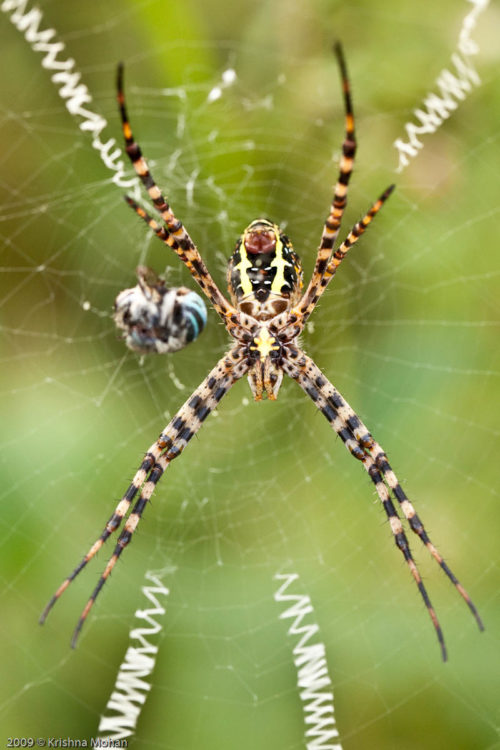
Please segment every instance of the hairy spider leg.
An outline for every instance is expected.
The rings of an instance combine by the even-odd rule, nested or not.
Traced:
[[[287,345],[283,366],[284,371],[297,382],[321,411],[344,442],[352,455],[361,460],[373,483],[387,515],[396,544],[403,554],[425,603],[435,628],[441,648],[443,659],[447,658],[442,631],[413,557],[399,517],[389,492],[397,499],[411,529],[421,540],[463,598],[474,616],[480,629],[485,629],[475,606],[468,594],[432,543],[421,521],[403,490],[395,474],[389,464],[385,453],[381,447],[373,438],[361,420],[333,385],[328,380],[314,362],[298,348]]]
[[[169,463],[181,453],[193,435],[197,433],[206,417],[213,411],[232,385],[246,373],[249,367],[240,346],[236,346],[220,359],[214,368],[176,414],[147,452],[127,491],[115,510],[99,539],[94,543],[87,554],[73,572],[61,585],[49,602],[40,618],[40,624],[43,624],[53,606],[69,585],[103,545],[108,538],[120,525],[137,493],[142,489],[140,496],[131,512],[119,537],[114,551],[78,622],[71,642],[74,647],[83,624],[97,596],[122,552],[127,545],[140,520],[142,513],[158,482]]]
[[[203,291],[211,301],[219,315],[224,318],[235,314],[235,310],[218,288],[205,265],[196,246],[181,221],[177,219],[164,196],[155,182],[139,146],[134,139],[127,113],[123,85],[123,76],[124,66],[120,62],[117,72],[117,99],[121,116],[123,133],[126,146],[126,151],[135,170],[144,185],[153,204],[160,214],[166,226],[161,227],[139,207],[137,203],[125,195],[127,202],[151,227],[155,232],[179,257],[187,266],[190,272]],[[155,228],[153,224],[162,230],[160,234]]]
[[[345,115],[345,136],[342,145],[342,155],[340,161],[338,178],[335,187],[329,215],[324,226],[313,273],[307,289],[297,307],[301,310],[308,300],[313,299],[326,269],[336,240],[340,230],[343,215],[347,201],[348,184],[352,173],[356,148],[356,143],[353,110],[346,64],[341,45],[338,41],[334,46],[334,51],[339,65],[344,99]]]

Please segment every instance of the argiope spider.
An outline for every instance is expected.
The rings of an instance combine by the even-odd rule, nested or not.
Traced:
[[[340,44],[334,47],[341,75],[345,110],[345,131],[339,173],[329,214],[324,226],[312,278],[303,293],[301,263],[290,242],[277,225],[265,219],[256,219],[243,232],[228,263],[228,284],[231,304],[218,289],[190,236],[175,215],[154,180],[138,145],[134,140],[126,111],[123,87],[123,65],[118,68],[117,95],[127,153],[162,221],[156,220],[127,195],[125,200],[159,238],[180,257],[222,320],[234,343],[176,414],[147,452],[131,483],[99,537],[70,576],[66,578],[49,602],[40,619],[42,624],[52,607],[69,585],[120,525],[135,499],[135,504],[118,538],[116,546],[76,626],[72,640],[73,647],[95,600],[134,532],[158,482],[168,465],[181,454],[185,447],[236,381],[246,374],[255,400],[277,398],[284,373],[297,382],[325,417],[353,456],[360,461],[372,481],[390,525],[396,545],[401,550],[433,623],[444,661],[447,657],[443,633],[412,554],[395,501],[411,529],[420,539],[464,599],[482,631],[483,624],[471,599],[431,541],[417,513],[403,490],[382,449],[350,406],[313,361],[299,348],[297,340],[314,308],[349,250],[364,232],[393,190],[390,185],[337,248],[333,249],[340,230],[356,148],[354,121],[347,70]]]

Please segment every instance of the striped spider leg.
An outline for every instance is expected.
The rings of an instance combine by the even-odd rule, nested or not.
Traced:
[[[342,154],[339,167],[339,173],[334,190],[329,214],[325,222],[312,277],[301,301],[301,307],[314,299],[329,261],[340,230],[343,215],[347,202],[348,187],[353,168],[356,149],[356,143],[353,111],[350,88],[346,65],[341,45],[337,42],[333,48],[339,67],[344,98],[345,116],[345,133],[342,145]]]
[[[385,452],[368,431],[364,424],[337,390],[328,380],[315,363],[296,346],[289,345],[284,348],[282,366],[286,374],[296,381],[325,417],[354,457],[361,461],[375,487],[378,496],[388,519],[396,545],[401,551],[415,581],[433,623],[440,646],[443,660],[447,660],[447,652],[441,627],[410,549],[409,543],[393,500],[396,499],[411,529],[420,539],[454,585],[467,604],[475,618],[480,629],[485,629],[475,606],[467,593],[431,541],[419,517],[403,490],[387,459]]]
[[[356,145],[354,113],[346,64],[341,44],[337,42],[333,49],[338,62],[344,99],[345,119],[345,131],[337,181],[334,187],[333,196],[329,214],[325,222],[312,276],[306,290],[288,313],[282,315],[276,322],[282,333],[291,338],[298,335],[303,329],[310,315],[347,252],[365,231],[394,189],[394,185],[389,186],[360,221],[355,224],[347,237],[335,251],[334,246],[339,234],[344,211],[347,203],[348,187],[354,164]],[[285,321],[288,328],[284,331]]]
[[[248,369],[248,364],[241,345],[237,345],[221,358],[214,368],[172,419],[146,453],[142,462],[125,494],[116,507],[100,536],[94,543],[76,568],[63,582],[50,600],[40,618],[42,625],[53,606],[70,584],[102,547],[109,537],[118,529],[136,496],[140,493],[119,537],[112,555],[81,615],[74,632],[71,645],[75,647],[81,629],[98,595],[123,551],[128,544],[141,518],[143,511],[164,471],[172,461],[180,455],[191,438],[198,432],[207,416],[214,410],[233,384],[245,374]]]
[[[217,313],[225,322],[236,315],[236,311],[233,307],[219,290],[200,255],[199,251],[181,221],[176,218],[167,200],[155,182],[147,163],[138,144],[134,139],[127,113],[123,83],[124,66],[120,62],[117,73],[117,100],[121,118],[126,151],[136,172],[147,191],[150,199],[163,221],[162,226],[129,196],[125,196],[126,202],[149,226],[161,240],[173,250],[187,267],[193,277],[212,304]]]

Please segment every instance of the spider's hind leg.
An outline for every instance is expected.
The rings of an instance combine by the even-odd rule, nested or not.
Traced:
[[[371,457],[366,456],[364,465],[375,487],[389,522],[396,546],[401,551],[419,590],[435,629],[441,651],[443,661],[447,661],[447,651],[441,626],[414,559],[410,549],[409,542],[398,514],[380,472]]]
[[[187,444],[198,431],[207,417],[216,407],[233,384],[248,371],[248,363],[240,346],[236,345],[223,356],[209,374],[189,398],[165,428],[156,442],[148,451],[127,492],[118,505],[103,533],[70,576],[62,584],[47,605],[40,620],[41,625],[55,603],[71,582],[101,547],[110,535],[119,525],[139,490],[141,491],[119,537],[115,548],[106,566],[79,619],[70,644],[75,647],[77,639],[85,621],[97,597],[126,546],[128,545],[141,519],[144,510],[165,470],[171,462],[181,454]]]
[[[432,542],[421,520],[400,484],[398,479],[388,461],[385,453],[375,441],[370,451],[375,454],[375,462],[391,492],[397,500],[406,519],[411,529],[421,540],[465,601],[476,620],[479,629],[484,631],[484,625],[478,612],[468,593],[456,577]]]
[[[193,277],[213,304],[217,312],[225,322],[236,312],[218,288],[205,265],[195,244],[183,224],[175,215],[166,197],[155,182],[148,165],[139,145],[135,140],[127,113],[123,83],[124,66],[119,64],[117,74],[117,98],[121,119],[126,151],[136,173],[147,191],[152,204],[162,217],[164,225],[161,225],[130,197],[125,196],[127,203],[150,227],[160,239],[174,251],[185,264]]]
[[[329,396],[329,400],[337,410],[342,419],[346,422],[347,427],[351,430],[363,451],[364,456],[368,455],[372,458],[379,473],[380,478],[397,501],[411,529],[420,539],[440,566],[465,601],[475,618],[480,630],[484,630],[484,626],[478,612],[469,595],[447,564],[437,549],[433,544],[422,522],[400,484],[382,448],[374,439],[358,416],[333,386],[330,384],[332,391]],[[372,475],[373,471],[369,466],[365,465],[373,481],[377,485]],[[361,456],[354,454],[357,458]]]
[[[283,359],[283,370],[295,380],[313,401],[348,448],[352,455],[361,460],[375,488],[391,527],[395,542],[402,553],[418,588],[433,623],[439,642],[443,659],[447,660],[447,655],[442,630],[410,549],[409,543],[391,494],[396,498],[412,530],[418,535],[467,603],[481,630],[483,625],[475,607],[466,592],[431,542],[421,522],[395,476],[380,445],[375,441],[359,418],[337,390],[326,378],[314,362],[295,346],[289,345],[286,349],[286,355]]]
[[[157,441],[146,454],[128,489],[114,511],[100,536],[94,543],[79,564],[67,578],[63,581],[46,606],[39,619],[39,623],[43,624],[54,605],[71,583],[101,548],[114,531],[118,529],[127,513],[134,498],[146,479],[148,474],[158,458],[166,444]]]

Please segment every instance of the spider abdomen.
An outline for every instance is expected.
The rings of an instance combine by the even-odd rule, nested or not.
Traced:
[[[247,227],[238,240],[234,251],[228,263],[228,287],[233,303],[243,312],[259,320],[267,320],[285,311],[298,299],[302,286],[302,271],[300,261],[293,249],[291,242],[280,230],[278,226],[267,220],[261,219],[254,221]]]

